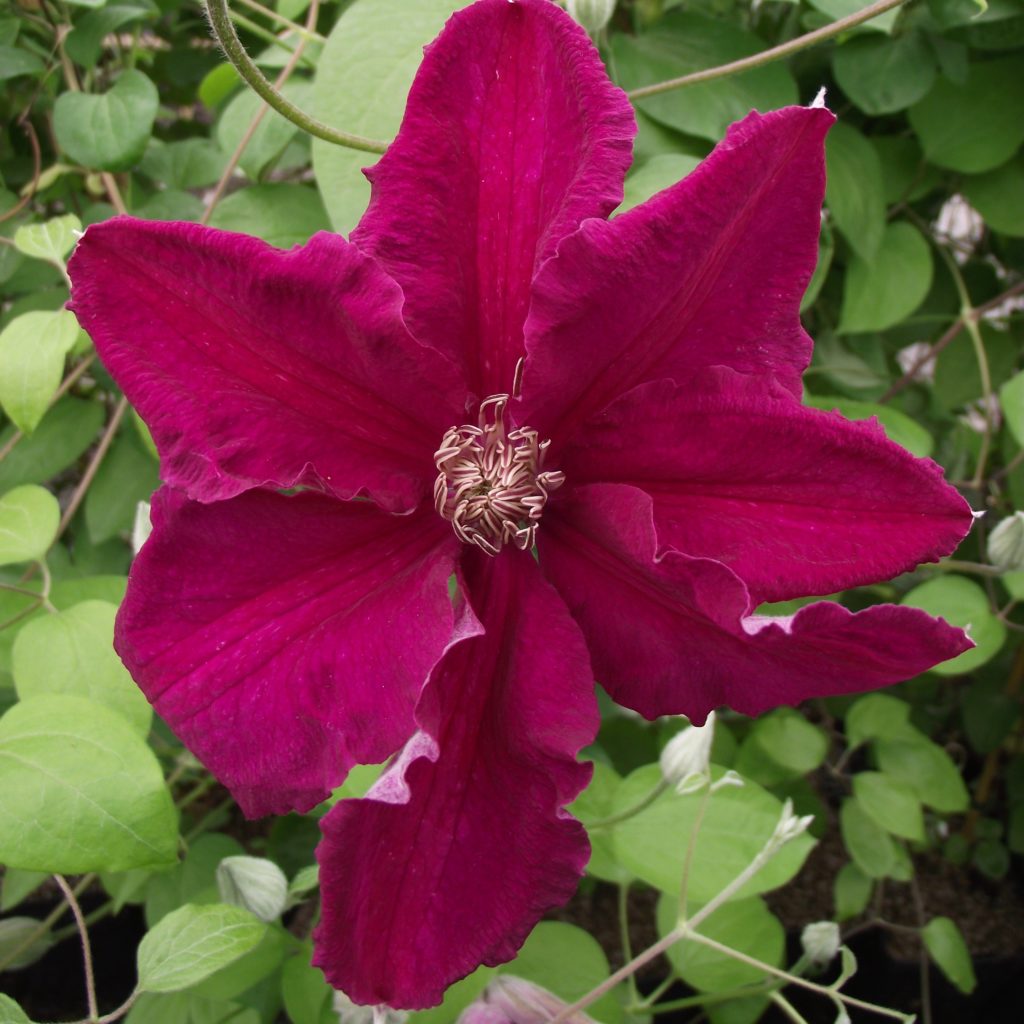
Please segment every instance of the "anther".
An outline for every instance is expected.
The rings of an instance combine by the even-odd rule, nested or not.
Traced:
[[[489,555],[497,555],[505,544],[510,543],[522,550],[528,550],[534,544],[537,527],[550,494],[564,483],[564,474],[559,471],[544,471],[543,464],[550,440],[541,441],[536,431],[522,427],[506,433],[505,417],[509,395],[500,394],[488,397],[481,403],[477,426],[468,424],[448,429],[434,458],[438,473],[434,488],[435,507],[441,516],[451,522],[455,534],[462,542],[475,545]]]

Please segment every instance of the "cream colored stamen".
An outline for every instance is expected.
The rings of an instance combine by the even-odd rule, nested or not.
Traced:
[[[543,471],[543,463],[550,440],[540,441],[536,431],[524,427],[507,433],[504,419],[509,396],[502,394],[489,397],[480,406],[477,426],[466,424],[448,429],[434,458],[439,473],[434,490],[437,512],[451,523],[456,534],[463,543],[474,544],[490,555],[497,555],[504,544],[511,543],[523,551],[532,547],[541,515],[550,494],[564,482],[564,474],[558,471]]]

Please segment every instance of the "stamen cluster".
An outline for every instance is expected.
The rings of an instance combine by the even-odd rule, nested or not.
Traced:
[[[477,426],[466,424],[448,429],[434,458],[439,473],[434,488],[436,510],[451,523],[456,534],[463,543],[474,544],[490,555],[496,555],[507,542],[524,551],[532,547],[541,516],[550,494],[564,482],[564,473],[542,470],[550,440],[540,440],[537,431],[524,427],[506,433],[505,416],[509,395],[500,394],[488,397],[481,403]]]

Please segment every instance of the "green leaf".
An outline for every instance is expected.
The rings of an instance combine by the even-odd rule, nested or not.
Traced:
[[[131,3],[110,3],[102,9],[93,11],[75,20],[73,30],[67,34],[64,45],[68,55],[74,62],[90,69],[95,67],[102,52],[103,39],[123,26],[144,19],[154,17],[160,12],[145,0]]]
[[[321,971],[311,965],[312,943],[306,942],[298,953],[286,960],[282,970],[281,993],[288,1019],[293,1024],[338,1024],[339,1016],[332,1009],[333,991],[327,984]]]
[[[920,139],[926,156],[930,161],[944,168],[967,173],[978,173],[998,167],[1010,158],[1024,140],[1024,81],[1017,57],[971,63],[966,83],[960,85],[940,76],[930,93],[908,111],[909,120]]]
[[[922,930],[922,938],[926,948],[934,961],[953,985],[961,991],[967,994],[971,993],[977,985],[971,957],[963,937],[955,923],[949,917],[941,916],[932,919]]]
[[[140,171],[169,189],[187,189],[202,188],[217,183],[229,158],[216,142],[205,138],[191,138],[179,141],[167,143],[152,138],[140,165]]]
[[[209,221],[210,226],[253,234],[278,247],[285,248],[305,243],[314,232],[330,228],[321,197],[315,190],[304,186],[281,183],[254,186],[240,190],[227,197],[216,207]]]
[[[137,951],[138,985],[140,991],[153,993],[177,991],[194,985],[245,954],[260,942],[268,927],[243,908],[219,904],[196,905],[188,904],[165,916],[142,940]]]
[[[935,60],[923,36],[914,31],[894,38],[867,34],[856,36],[836,48],[832,57],[832,65],[838,84],[854,103],[867,114],[877,116],[900,111],[922,99],[933,86],[936,74]]]
[[[901,221],[890,225],[886,228],[877,251],[869,260],[853,256],[848,267],[838,330],[843,333],[863,333],[885,329],[898,323],[915,310],[925,298],[931,286],[933,268],[931,252],[927,243],[916,228],[909,223]]]
[[[856,798],[847,798],[840,808],[840,823],[843,842],[853,861],[864,874],[872,878],[886,877],[893,868],[896,861],[896,846],[892,837],[869,816]]]
[[[969,672],[989,661],[1001,649],[1006,637],[1006,626],[992,611],[986,594],[978,584],[961,576],[944,575],[917,586],[904,597],[902,604],[922,609],[932,616],[940,616],[953,625],[968,629],[969,636],[976,643],[975,647],[952,659],[933,667],[931,671],[943,676],[950,676]]]
[[[66,357],[78,338],[80,330],[75,316],[65,309],[51,312],[39,311],[25,313],[12,320],[0,334],[0,403],[11,420],[26,434],[31,434],[42,419],[61,381]]]
[[[0,1024],[33,1024],[29,1018],[15,1001],[7,995],[0,993]]]
[[[811,6],[827,15],[833,20],[838,20],[858,12],[864,8],[860,0],[811,0]],[[898,10],[889,10],[862,24],[861,28],[873,29],[883,32],[890,32],[898,14]]]
[[[20,903],[29,895],[41,886],[49,877],[47,873],[7,867],[4,871],[2,882],[0,886],[0,912],[8,912]]]
[[[104,417],[104,409],[100,403],[67,396],[49,409],[31,435],[20,440],[0,464],[0,493],[19,485],[47,481],[75,461],[92,443]],[[13,425],[8,425],[0,434],[0,447],[8,444],[16,429]]]
[[[602,827],[590,830],[591,823],[608,818],[613,814],[612,808],[616,791],[621,784],[621,778],[610,765],[598,761],[594,763],[593,775],[590,783],[571,806],[571,813],[582,821],[588,828],[591,845],[591,856],[587,866],[587,873],[597,878],[619,884],[629,882],[633,877],[616,859],[611,829]]]
[[[14,489],[0,497],[0,565],[4,565],[42,559],[55,539],[59,525],[60,513],[58,502],[50,492],[36,485],[25,485]]]
[[[258,945],[196,984],[191,990],[196,995],[210,1000],[221,1001],[239,999],[255,985],[267,981],[276,986],[277,979],[270,976],[278,974],[293,939],[280,927],[267,927]]]
[[[920,803],[913,789],[904,783],[881,772],[865,771],[853,776],[853,793],[862,809],[880,826],[895,835],[915,841],[923,841],[925,837],[923,819]]]
[[[998,748],[1010,733],[1019,715],[1019,706],[1015,698],[1007,693],[1003,680],[997,677],[974,680],[962,697],[962,713],[966,734],[971,746],[977,753],[986,754]]]
[[[101,601],[86,601],[65,611],[37,618],[24,626],[18,633],[13,650],[13,674],[18,695],[22,700],[49,694],[67,694],[89,698],[121,714],[143,738],[148,733],[152,712],[150,705],[136,685],[113,649],[113,635],[117,606]]]
[[[880,769],[887,775],[908,785],[923,803],[943,813],[959,813],[967,810],[969,802],[969,794],[959,771],[945,750],[922,735],[917,739],[880,739],[875,748]]]
[[[44,69],[44,64],[37,56],[23,49],[6,45],[0,45],[0,81],[6,81],[24,75],[33,75],[40,74]]]
[[[77,236],[82,230],[82,224],[78,217],[73,214],[65,214],[38,224],[26,224],[17,229],[14,236],[14,243],[17,249],[26,255],[60,265],[74,246]]]
[[[155,756],[121,715],[93,701],[71,696],[41,696],[15,704],[0,721],[0,861],[10,865],[49,872],[76,873],[97,870],[117,870],[170,863],[175,859],[177,840],[176,814]]]
[[[805,405],[825,411],[837,411],[848,419],[857,421],[877,418],[889,439],[919,457],[930,457],[934,447],[934,440],[930,432],[905,413],[888,405],[858,401],[838,396],[809,396],[805,400]]]
[[[134,523],[138,502],[148,500],[159,485],[158,464],[145,449],[137,431],[129,426],[122,429],[100,467],[87,495],[84,508],[86,525],[93,543],[98,544],[122,534],[130,534]]]
[[[696,903],[705,903],[714,897],[752,861],[775,830],[783,807],[780,801],[753,782],[746,781],[742,787],[726,786],[711,794],[695,844],[689,879],[689,898]],[[613,827],[615,859],[635,876],[668,893],[679,894],[684,856],[704,797],[702,793],[681,796],[670,790],[659,797],[649,808]],[[737,894],[737,899],[781,886],[797,872],[815,842],[805,834],[785,845]],[[617,814],[633,807],[655,787],[662,776],[657,764],[636,769],[616,790],[612,811]],[[721,778],[722,770],[713,768],[713,778]]]
[[[1024,371],[1016,374],[1001,386],[999,393],[1000,401],[1007,426],[1018,444],[1024,446]]]
[[[295,875],[288,884],[288,894],[289,898],[298,902],[309,893],[315,890],[319,884],[319,868],[316,863],[302,868]]]
[[[530,934],[515,960],[499,969],[499,973],[507,973],[530,981],[546,989],[566,1001],[572,1001],[584,995],[607,979],[610,971],[607,959],[600,945],[592,936],[578,927],[562,922],[546,921],[540,923]],[[621,1010],[613,992],[593,1004],[589,1011],[597,1019],[611,1024],[615,1024],[622,1019]]]
[[[263,118],[243,152],[239,165],[248,177],[255,181],[280,157],[299,131],[296,125],[275,111],[270,110]],[[223,111],[216,130],[217,142],[224,155],[221,160],[226,162],[227,154],[233,153],[247,131],[254,117],[263,105],[263,101],[253,90],[245,89],[234,96]],[[308,109],[311,105],[313,90],[312,83],[297,78],[288,82],[282,90],[283,95],[301,109]],[[367,154],[362,154],[365,163]],[[219,177],[219,170],[213,180]]]
[[[990,229],[1015,237],[1024,237],[1024,154],[996,169],[981,175],[965,177],[961,186],[964,194],[971,204],[984,218]]]
[[[805,775],[821,764],[827,751],[828,741],[823,731],[794,710],[786,708],[777,710],[755,721],[739,752],[735,766],[736,770],[745,777],[753,779],[762,785],[771,786],[786,780]]]
[[[245,853],[238,841],[222,833],[213,832],[202,835],[190,845],[184,860],[172,869],[154,877],[146,888],[145,909],[146,924],[151,928],[166,915],[184,903],[201,904],[221,902],[216,879],[216,868],[223,858]]]
[[[833,889],[836,920],[840,922],[857,916],[865,910],[870,899],[874,884],[873,879],[867,875],[854,863],[846,863],[835,876]]]
[[[318,67],[313,98],[313,114],[325,123],[360,135],[389,140],[396,132],[401,121],[410,84],[422,60],[423,47],[436,36],[453,10],[467,5],[463,0],[419,0],[414,5],[405,0],[376,0],[349,5],[339,17],[325,44]],[[313,170],[334,230],[347,234],[359,220],[369,200],[369,185],[360,171],[377,157],[314,139],[312,147]]]
[[[992,839],[981,839],[975,847],[971,859],[973,866],[981,873],[994,880],[999,880],[1005,877],[1009,871],[1011,863],[1011,859],[1009,851],[1005,844],[998,840]]]
[[[700,933],[740,953],[775,966],[781,965],[785,949],[785,930],[760,897],[726,903],[715,911],[697,928]],[[696,942],[684,940],[670,947],[665,954],[686,984],[700,991],[719,992],[758,982],[766,975],[757,968]],[[663,895],[658,904],[657,919],[659,934],[664,937],[675,927],[678,916],[678,900]],[[691,914],[699,908],[690,907]]]
[[[827,181],[826,188],[826,203],[838,229],[861,258],[869,261],[880,246],[885,230],[885,206],[883,196],[883,176],[879,156],[871,144],[858,130],[840,121],[830,129],[826,144]]]
[[[4,970],[17,970],[28,966],[40,959],[55,944],[52,936],[46,928],[39,932],[40,921],[36,918],[24,916],[15,916],[0,920],[0,961],[6,964]],[[7,959],[9,955],[20,948],[20,952],[16,953],[12,959]],[[22,946],[31,936],[35,937],[26,945]]]
[[[709,18],[701,14],[671,10],[647,31],[635,36],[617,32],[612,38],[612,51],[619,84],[628,91],[756,54],[766,48],[762,39],[729,21]],[[717,142],[731,123],[742,118],[753,108],[772,109],[796,103],[799,95],[793,77],[785,63],[769,64],[745,73],[638,100],[637,105],[649,116],[676,130]]]
[[[268,923],[277,919],[285,909],[288,893],[288,881],[283,871],[272,860],[244,855],[225,857],[217,867],[216,877],[221,897],[225,903],[245,909],[261,920]]]
[[[962,331],[938,356],[935,362],[933,396],[940,409],[951,411],[981,398],[984,390],[975,348],[967,331]],[[1010,333],[981,322],[979,328],[988,363],[990,380],[997,382],[1007,380],[1012,374],[1016,364],[1018,345]]]
[[[136,164],[145,151],[159,104],[157,89],[145,74],[135,69],[123,72],[110,89],[102,96],[70,91],[59,94],[54,107],[53,125],[58,144],[72,159],[90,169],[116,171],[127,170]]]
[[[628,175],[625,182],[624,199],[615,214],[620,214],[641,204],[659,192],[675,184],[689,174],[702,161],[697,157],[673,153],[654,156]]]
[[[927,163],[914,137],[891,135],[872,136],[870,141],[881,161],[884,185],[884,200],[889,204],[916,200],[928,194],[940,185],[941,179],[939,171]]]

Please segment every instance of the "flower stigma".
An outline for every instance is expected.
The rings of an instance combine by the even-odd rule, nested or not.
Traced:
[[[476,426],[468,424],[450,427],[433,457],[439,474],[433,487],[437,512],[450,523],[461,542],[475,545],[488,554],[496,556],[507,542],[522,550],[527,550],[533,546],[538,525],[550,493],[562,485],[565,475],[559,471],[543,471],[543,462],[551,440],[540,440],[537,431],[525,427],[510,431],[506,429],[505,416],[509,395],[491,395],[481,403]]]

